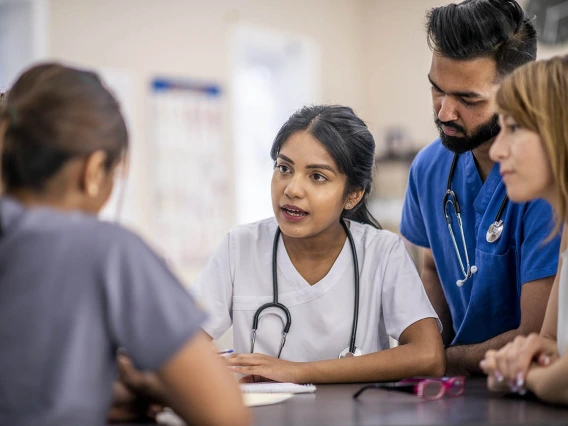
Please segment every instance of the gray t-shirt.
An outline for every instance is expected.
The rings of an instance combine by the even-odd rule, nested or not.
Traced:
[[[193,299],[165,265],[139,237],[116,225],[99,221],[94,217],[78,213],[64,213],[45,208],[27,209],[10,197],[3,197],[0,202],[3,233],[0,237],[0,425],[96,425],[105,423],[112,396],[112,383],[116,376],[115,354],[118,347],[124,347],[140,369],[153,370],[159,368],[198,332],[205,316],[196,306]]]

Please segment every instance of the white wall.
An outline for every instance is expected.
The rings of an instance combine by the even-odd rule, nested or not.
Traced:
[[[22,69],[30,63],[44,58],[47,52],[47,41],[48,37],[47,24],[48,19],[47,12],[47,0],[0,0],[0,90],[4,91],[13,84],[15,79]]]

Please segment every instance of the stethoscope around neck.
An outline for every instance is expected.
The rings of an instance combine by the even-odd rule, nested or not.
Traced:
[[[457,196],[451,188],[451,184],[459,156],[456,152],[454,155],[447,181],[447,188],[443,200],[443,209],[445,218],[453,244],[464,278],[456,281],[456,285],[460,287],[479,270],[476,266],[470,264],[461,216],[461,211]],[[508,196],[505,195],[495,218],[494,222],[490,225],[486,234],[486,242],[493,243],[499,240],[502,234],[504,226],[504,222],[501,218],[505,208],[508,203]],[[466,264],[464,265],[462,258],[460,254],[451,223],[451,219],[447,209],[448,204],[452,205],[454,212],[456,216],[461,235]]]
[[[256,334],[259,324],[260,315],[265,309],[272,308],[276,308],[282,310],[287,318],[283,328],[282,337],[278,354],[279,359],[286,342],[286,338],[291,326],[292,320],[290,312],[284,304],[278,302],[277,256],[278,244],[281,232],[279,227],[277,227],[273,243],[272,262],[273,301],[260,306],[255,313],[253,319],[251,339],[251,348],[250,352],[253,353],[256,339]],[[351,233],[347,225],[343,219],[339,219],[347,235],[350,245],[352,253],[354,265],[354,287],[355,293],[353,321],[350,341],[349,345],[339,353],[338,358],[342,358],[362,355],[361,351],[355,344],[357,329],[359,305],[359,275],[358,260],[354,241]]]

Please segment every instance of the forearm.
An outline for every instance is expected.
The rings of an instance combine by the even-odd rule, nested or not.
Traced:
[[[484,342],[476,344],[455,346],[449,347],[445,350],[446,356],[446,360],[447,374],[482,374],[479,364],[484,357],[486,352],[491,349],[497,350],[514,339],[517,335],[524,334],[520,329],[514,329],[494,337]]]
[[[299,364],[299,382],[306,383],[336,383],[359,382],[393,381],[412,376],[442,376],[445,370],[443,348],[439,345],[429,345],[408,343],[397,347],[357,357],[303,363]]]
[[[444,293],[440,281],[436,267],[430,253],[429,252],[424,254],[424,266],[421,272],[421,279],[423,283],[430,302],[435,310],[443,326],[442,335],[442,339],[445,345],[450,344],[455,335],[451,313]]]
[[[551,365],[547,367],[542,367],[534,365],[528,372],[526,380],[526,388],[530,390],[536,394],[538,398],[551,403],[564,404],[568,404],[568,357],[564,357],[555,362]]]
[[[444,344],[447,345],[451,343],[455,335],[450,310],[444,295],[440,288],[441,294],[434,294],[434,292],[428,291],[427,292],[429,299],[439,318],[443,328],[441,335]],[[436,272],[424,271],[421,276],[421,278],[427,290],[430,286],[428,284],[429,280],[436,280],[439,284],[439,279]],[[436,276],[430,276],[434,274]]]

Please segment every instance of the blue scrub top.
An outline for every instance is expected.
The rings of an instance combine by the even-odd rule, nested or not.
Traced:
[[[443,201],[450,169],[454,154],[445,148],[438,139],[420,152],[412,163],[402,217],[401,234],[413,244],[431,249],[436,266],[451,313],[455,335],[452,345],[479,343],[510,330],[517,328],[520,324],[520,304],[521,286],[525,283],[555,275],[557,270],[560,236],[547,243],[543,242],[554,226],[552,208],[543,200],[537,200],[526,203],[509,202],[502,216],[504,223],[503,235],[496,243],[486,242],[486,232],[494,221],[507,190],[499,173],[499,164],[494,166],[485,182],[481,180],[471,151],[459,156],[451,186],[459,200],[464,231],[470,263],[478,267],[478,272],[459,288],[455,282],[463,276],[443,212]],[[453,230],[464,265],[466,264],[461,235],[453,209],[449,207]]]

